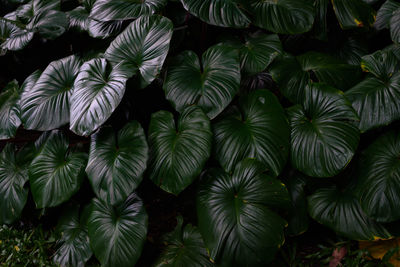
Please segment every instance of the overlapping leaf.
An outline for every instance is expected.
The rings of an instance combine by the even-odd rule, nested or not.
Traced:
[[[241,161],[246,158],[255,158],[264,164],[273,175],[278,176],[285,164],[288,156],[289,146],[289,137],[290,133],[288,123],[284,111],[277,98],[270,92],[266,90],[258,90],[240,99],[239,106],[228,109],[213,125],[215,153],[215,156],[225,170],[229,172],[234,170],[235,166]]]
[[[358,145],[360,132],[353,124],[358,118],[349,101],[337,90],[324,84],[314,84],[306,88],[304,101],[302,106],[296,105],[288,109],[288,113],[291,129],[291,161],[293,166],[308,176],[319,177],[330,177],[337,174],[349,163],[353,156]]]
[[[132,194],[120,206],[113,206],[99,199],[94,199],[92,210],[88,223],[88,232],[92,249],[97,258],[103,266],[114,266],[125,267],[134,266],[140,255],[146,238],[147,230],[147,224],[148,218],[142,200],[136,194]]]
[[[133,22],[119,35],[115,39],[110,45],[106,51],[105,56],[111,63],[114,66],[121,64],[121,70],[129,77],[137,73],[141,76],[142,88],[151,83],[159,73],[169,50],[169,45],[172,34],[173,27],[172,22],[168,19],[158,15],[152,16],[142,16]]]
[[[7,20],[3,18],[0,18],[0,55],[3,54],[1,50],[5,51],[3,53],[9,51],[7,50],[14,51],[21,50],[32,40],[34,33],[28,30],[18,27],[15,22]]]
[[[6,139],[14,137],[18,128],[21,124],[20,115],[19,101],[20,97],[20,89],[17,81],[14,80],[9,83],[6,86],[0,93],[0,139]]]
[[[205,0],[201,1],[195,0],[181,0],[184,8],[192,14],[209,24],[224,27],[228,27],[243,28],[249,26],[250,21],[243,9],[240,5],[239,1],[235,0]]]
[[[70,207],[64,212],[59,220],[56,231],[61,237],[57,242],[58,248],[53,257],[55,263],[60,266],[73,267],[84,267],[87,260],[89,260],[92,255],[91,249],[89,245],[89,240],[87,226],[87,221],[90,214],[90,206],[85,207],[81,213],[79,213],[79,206],[73,206]]]
[[[346,90],[358,82],[361,78],[361,74],[359,67],[347,64],[340,60],[325,54],[314,52],[309,52],[296,57],[288,55],[279,58],[271,65],[270,69],[272,77],[279,85],[281,91],[288,99],[295,103],[301,103],[304,93],[305,88],[312,82],[322,82],[335,87],[341,90]]]
[[[290,215],[288,223],[288,233],[291,235],[299,235],[307,231],[309,223],[306,194],[305,191],[306,182],[304,178],[301,174],[296,174],[290,178],[287,184],[288,189],[291,199],[292,203],[290,211]]]
[[[333,8],[335,12],[337,18],[340,25],[343,29],[349,29],[359,27],[369,27],[374,24],[375,20],[376,13],[374,9],[362,0],[350,0],[352,1],[344,0],[332,0]]]
[[[75,81],[73,88],[73,93],[70,99],[70,129],[78,135],[88,136],[108,119],[121,101],[124,95],[127,78],[123,74],[118,67],[112,68],[104,58],[95,58],[83,64]]]
[[[107,201],[112,204],[117,204],[126,199],[127,196],[135,190],[142,180],[142,176],[147,164],[148,154],[148,148],[146,138],[143,130],[138,122],[134,121],[127,124],[116,135],[111,127],[105,127],[91,137],[91,145],[88,164],[86,168],[86,172],[91,183],[94,191],[99,198]]]
[[[383,239],[391,237],[391,234],[381,225],[365,215],[365,214],[362,210],[357,198],[350,193],[348,189],[342,192],[334,187],[320,189],[308,198],[310,216],[317,221],[327,226],[339,234],[346,237],[346,238],[358,240],[368,240]]]
[[[22,119],[25,129],[46,130],[50,130],[61,126],[69,122],[70,116],[70,109],[69,98],[71,97],[74,81],[78,73],[81,62],[77,57],[73,55],[50,63],[35,84],[32,89],[22,94],[21,105]]]
[[[150,175],[150,179],[164,190],[173,194],[177,195],[194,181],[200,173],[211,152],[212,133],[209,120],[202,110],[194,105],[185,109],[182,113],[177,123],[174,120],[173,114],[165,111],[160,111],[152,115],[149,128],[150,164],[149,169]]]
[[[400,118],[400,62],[393,52],[389,51],[378,51],[371,55],[364,56],[361,65],[364,70],[371,73],[362,81],[345,93],[346,97],[351,101],[354,108],[357,112],[360,118],[359,129],[363,132],[381,126],[386,125]]]
[[[276,0],[272,1],[256,0],[252,0],[243,2],[254,16],[253,23],[258,26],[274,33],[289,34],[297,34],[309,31],[313,25],[315,15],[313,1],[305,0]]]
[[[53,207],[58,205],[66,201],[79,190],[82,181],[84,176],[84,171],[87,161],[87,157],[86,153],[70,151],[68,140],[61,131],[53,130],[43,142],[40,151],[31,164],[29,168],[29,178],[32,194],[38,208]]]
[[[275,253],[284,242],[283,232],[286,222],[270,208],[282,208],[289,205],[289,196],[285,186],[276,179],[262,173],[264,169],[256,160],[247,159],[238,164],[231,176],[220,169],[211,169],[206,174],[198,192],[197,207],[199,227],[205,243],[210,252],[210,258],[218,264],[223,264],[227,266],[256,266],[263,265],[273,259]]]
[[[159,258],[154,265],[156,267],[175,267],[182,266],[205,267],[215,266],[210,261],[201,235],[197,227],[188,224],[183,228],[183,217],[177,217],[178,223],[174,231],[165,235],[163,238],[163,242],[166,246]]]
[[[187,106],[195,104],[201,107],[208,116],[211,119],[217,116],[232,100],[239,88],[240,82],[240,69],[238,53],[230,47],[219,44],[208,49],[202,56],[201,62],[195,53],[191,51],[186,51],[179,55],[171,65],[168,70],[164,85],[164,90],[167,98],[173,105],[176,110],[180,113]]]

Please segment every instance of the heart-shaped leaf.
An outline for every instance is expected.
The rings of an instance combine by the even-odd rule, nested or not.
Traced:
[[[314,20],[315,13],[313,3],[313,1],[305,0],[276,0],[272,1],[258,0],[252,0],[243,2],[248,5],[249,10],[253,13],[253,23],[259,27],[263,28],[275,33],[288,34],[297,34],[309,31],[312,27]]]
[[[358,118],[349,101],[344,97],[342,93],[334,88],[324,84],[314,84],[306,88],[304,100],[302,106],[296,105],[288,109],[288,115],[291,128],[291,161],[293,166],[310,177],[330,177],[336,175],[349,163],[353,156],[358,145],[360,132],[353,124]]]
[[[264,167],[255,160],[247,159],[238,164],[231,176],[220,169],[212,169],[207,172],[200,186],[197,202],[199,229],[210,252],[210,258],[218,264],[222,263],[227,266],[261,266],[272,260],[277,250],[284,242],[284,236],[283,232],[286,222],[270,208],[285,207],[289,205],[289,195],[284,185],[278,180],[263,173]]]
[[[11,224],[19,217],[26,203],[28,195],[28,189],[24,187],[25,184],[28,179],[28,168],[31,158],[26,156],[27,152],[24,148],[17,153],[14,144],[8,143],[0,153],[0,224]]]
[[[114,266],[125,267],[134,266],[140,255],[146,238],[147,230],[147,224],[148,218],[142,200],[136,194],[132,194],[120,206],[113,206],[99,199],[94,199],[92,210],[88,223],[88,231],[90,240],[90,244],[96,257],[103,266]]]
[[[138,1],[126,0],[115,0],[111,1],[107,0],[97,0],[94,4],[92,10],[91,8],[90,17],[97,20],[102,21],[120,20],[135,19],[142,15],[151,15],[159,10],[166,4],[167,0],[142,0]]]
[[[20,89],[17,81],[13,80],[7,84],[5,88],[1,91],[0,96],[0,139],[6,139],[14,137],[18,128],[21,124],[20,115],[19,98],[20,100]]]
[[[360,183],[360,202],[363,209],[367,215],[380,222],[391,222],[400,219],[400,205],[399,200],[400,184],[400,162],[399,158],[400,152],[400,136],[399,132],[390,132],[381,136],[366,149],[358,176]]]
[[[244,12],[243,8],[240,8],[239,1],[235,0],[204,0],[200,1],[196,0],[181,0],[184,7],[187,11],[209,24],[224,27],[244,28],[249,26],[250,20]]]
[[[187,224],[183,229],[183,218],[179,216],[177,225],[174,231],[165,235],[163,238],[163,242],[166,246],[159,258],[154,265],[154,267],[181,266],[206,267],[215,266],[210,262],[204,242],[198,229],[190,224]]]
[[[256,74],[265,70],[272,62],[278,55],[282,53],[282,45],[278,36],[279,35],[271,34],[269,35],[261,32],[257,32],[246,36],[243,43],[236,39],[230,40],[225,44],[232,46],[234,48],[239,50],[239,54],[241,69],[245,74],[250,75]]]
[[[68,141],[61,131],[53,130],[44,142],[39,153],[32,162],[29,168],[29,178],[33,197],[38,208],[53,207],[58,205],[66,201],[79,190],[82,181],[84,176],[84,171],[87,161],[87,155],[84,153],[70,151]]]
[[[277,59],[270,67],[270,71],[273,78],[278,84],[284,96],[285,96],[294,103],[302,103],[303,94],[305,89],[310,82],[322,82],[342,90],[346,90],[356,84],[361,79],[361,72],[358,66],[350,65],[336,58],[329,56],[329,55],[316,52],[309,52],[296,57],[290,55],[286,55]]]
[[[337,18],[340,25],[343,29],[349,29],[357,27],[368,27],[372,26],[375,22],[376,13],[374,9],[362,0],[350,0],[352,1],[344,0],[331,0],[333,5],[334,10]]]
[[[127,77],[123,75],[118,67],[112,68],[104,58],[95,58],[83,64],[80,69],[73,87],[73,93],[70,99],[70,129],[75,133],[79,135],[85,136],[89,135],[106,121],[122,100],[124,94]]]
[[[400,118],[400,62],[392,51],[378,51],[371,55],[364,56],[361,65],[364,70],[369,72],[373,75],[368,75],[365,79],[346,92],[346,97],[351,101],[353,106],[360,118],[359,129],[364,132],[373,128],[390,124],[391,122]]]
[[[61,126],[69,122],[70,112],[69,98],[71,97],[74,81],[78,73],[81,62],[76,56],[70,56],[59,60],[51,62],[42,74],[32,89],[22,94],[21,102],[22,120],[26,129],[32,129],[44,131],[53,129]]]
[[[201,62],[195,53],[191,51],[186,51],[179,55],[169,67],[164,84],[164,89],[166,97],[173,105],[176,111],[181,112],[187,106],[195,104],[201,107],[210,119],[216,117],[232,100],[239,88],[240,82],[240,69],[238,53],[229,46],[218,44],[208,49],[202,56]]]
[[[169,49],[170,40],[172,36],[173,26],[171,21],[167,18],[157,15],[152,16],[142,16],[133,22],[119,35],[115,39],[110,45],[106,51],[105,56],[111,63],[114,66],[121,63],[121,70],[129,77],[139,72],[141,76],[142,87],[144,87],[152,82],[159,73],[166,57]]]
[[[229,172],[234,170],[235,166],[241,161],[246,158],[255,158],[264,164],[268,168],[272,175],[277,176],[282,170],[287,160],[289,148],[289,137],[290,133],[288,123],[284,111],[277,98],[270,92],[266,90],[257,90],[241,98],[239,103],[239,107],[233,107],[224,112],[218,120],[213,125],[215,153],[216,158],[224,169]]]
[[[34,33],[31,31],[23,29],[16,25],[16,22],[4,19],[5,18],[0,18],[0,56],[2,54],[1,50],[8,51],[8,50],[13,51],[21,50],[32,40]]]
[[[146,167],[148,156],[148,148],[146,138],[143,130],[138,122],[134,121],[127,124],[116,135],[111,127],[105,127],[91,137],[91,145],[88,164],[86,168],[86,172],[91,183],[94,191],[99,198],[107,201],[112,204],[117,204],[126,199],[126,197],[136,189],[142,180],[142,176]]]
[[[88,206],[83,209],[81,215],[79,212],[79,206],[71,206],[64,212],[59,220],[56,231],[61,237],[57,242],[58,248],[53,257],[54,262],[60,266],[83,267],[85,266],[86,261],[88,261],[92,255],[92,252],[89,245],[89,240],[87,226],[87,221],[90,214],[90,206]]]
[[[150,179],[164,190],[173,194],[177,195],[189,185],[197,178],[210,155],[212,138],[211,126],[209,120],[202,110],[194,105],[185,109],[182,113],[177,124],[174,120],[173,114],[165,111],[160,111],[152,115],[149,128],[150,164],[149,170],[150,174]]]
[[[341,191],[333,187],[320,189],[308,198],[309,212],[311,217],[320,223],[325,225],[346,238],[358,240],[370,240],[390,238],[391,234],[381,225],[365,215],[361,208],[357,198],[350,193],[349,190]]]
[[[68,27],[69,23],[67,15],[63,12],[55,10],[47,10],[41,12],[34,17],[32,19],[28,25],[27,24],[27,29],[38,32],[43,38],[50,39],[54,39],[58,37],[64,33]]]

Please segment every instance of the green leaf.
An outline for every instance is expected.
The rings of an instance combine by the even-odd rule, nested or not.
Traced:
[[[288,193],[284,185],[278,180],[263,173],[264,168],[256,160],[248,159],[238,164],[231,176],[220,169],[212,169],[207,172],[200,186],[197,201],[197,208],[199,227],[205,243],[210,252],[210,256],[213,261],[229,266],[261,266],[272,260],[279,247],[284,243],[284,236],[283,232],[286,222],[270,208],[280,208],[288,206],[290,202]]]
[[[91,10],[90,15],[91,18],[101,21],[122,20],[135,19],[142,15],[151,15],[163,8],[167,1],[168,0],[139,0],[141,1],[133,0],[115,0],[111,1],[107,0],[97,0],[94,4]]]
[[[250,75],[256,74],[265,70],[279,54],[283,52],[282,45],[279,38],[277,34],[266,34],[262,32],[255,32],[257,33],[250,34],[244,38],[244,44],[237,40],[230,40],[226,42],[226,45],[232,46],[234,48],[239,50],[239,54],[241,69],[245,74]]]
[[[390,32],[392,41],[396,43],[400,43],[400,8],[398,8],[393,14],[393,15],[390,21]]]
[[[288,34],[297,34],[309,31],[313,27],[315,13],[313,3],[313,1],[307,0],[264,0],[251,0],[247,2],[244,1],[248,6],[249,11],[253,13],[253,23],[257,26],[275,33]]]
[[[273,175],[278,176],[285,165],[288,156],[289,146],[289,137],[290,133],[288,123],[283,109],[275,95],[266,90],[257,90],[241,98],[238,107],[234,106],[223,113],[219,119],[213,124],[215,155],[216,158],[224,169],[229,172],[234,170],[235,166],[241,161],[246,158],[255,158],[264,164]]]
[[[181,266],[202,267],[208,267],[215,266],[210,262],[204,242],[198,229],[190,224],[187,224],[183,229],[183,218],[179,216],[177,219],[178,223],[174,231],[163,236],[163,242],[166,246],[159,258],[154,265],[154,267],[177,267]]]
[[[99,21],[93,19],[89,19],[88,26],[88,31],[90,36],[94,38],[100,38],[104,39],[115,35],[118,34],[123,27],[123,21],[109,21],[105,22]]]
[[[363,209],[367,215],[380,222],[391,222],[400,219],[400,204],[399,200],[400,184],[400,162],[399,158],[400,152],[400,137],[399,132],[392,131],[381,136],[368,147],[363,156],[363,159],[360,165],[361,167],[358,174],[360,193],[360,202]]]
[[[273,78],[278,84],[280,89],[285,97],[286,97],[294,103],[301,103],[303,98],[305,88],[312,82],[322,82],[337,88],[341,90],[345,90],[356,84],[361,79],[361,72],[358,66],[350,65],[336,58],[329,56],[329,55],[316,52],[309,52],[296,57],[290,55],[286,55],[274,61],[270,68],[270,71]]]
[[[204,0],[200,1],[196,0],[181,0],[183,5],[186,10],[203,21],[209,24],[224,27],[244,28],[249,26],[250,21],[244,11],[240,6],[238,0]]]
[[[133,22],[119,35],[115,39],[108,48],[105,53],[106,59],[110,61],[113,66],[121,63],[121,70],[129,77],[139,72],[141,76],[142,88],[151,83],[160,72],[165,59],[168,53],[170,41],[172,36],[173,28],[172,22],[167,18],[157,15],[153,16],[142,16]]]
[[[12,143],[8,143],[0,153],[0,225],[13,223],[20,215],[26,203],[28,195],[28,189],[24,187],[25,184],[28,179],[28,170],[27,168],[29,164],[24,158],[20,156],[20,153],[24,154],[26,152],[22,149],[17,155],[16,148]]]
[[[357,240],[370,240],[390,238],[392,236],[385,228],[368,217],[364,214],[356,197],[354,196],[347,190],[343,192],[335,188],[334,187],[320,189],[308,198],[309,211],[311,217],[320,223],[330,228],[339,234],[347,238]]]
[[[193,51],[185,51],[176,57],[168,69],[164,85],[164,89],[166,97],[178,112],[182,112],[185,107],[195,104],[201,107],[210,119],[214,118],[227,107],[234,97],[238,90],[240,85],[240,69],[238,53],[230,47],[219,44],[208,49],[202,56],[201,61]]]
[[[331,177],[337,174],[346,167],[352,158],[358,145],[360,132],[353,124],[357,117],[349,101],[345,98],[341,92],[329,86],[322,84],[314,84],[306,88],[304,101],[302,106],[296,105],[288,109],[288,113],[291,129],[291,161],[293,166],[308,176],[317,177]]]
[[[79,6],[78,7],[66,13],[68,17],[69,21],[69,28],[73,28],[77,29],[81,31],[88,31],[89,29],[89,14],[85,7]]]
[[[60,10],[60,7],[61,1],[57,0],[32,0],[27,3],[28,4],[21,5],[21,6],[17,8],[16,13],[18,18],[23,22],[27,24],[31,19],[40,13],[43,12],[51,10],[56,10],[56,11]]]
[[[330,1],[328,0],[314,0],[314,5],[316,12],[313,31],[317,39],[323,40],[327,40],[328,36],[328,29],[327,20],[328,6]]]
[[[389,28],[390,26],[390,22],[392,18],[395,11],[400,8],[400,4],[398,1],[392,0],[387,0],[380,8],[377,13],[376,20],[374,26],[377,30],[381,30],[385,28]]]
[[[5,50],[5,52],[8,50],[13,51],[17,51],[22,49],[32,40],[34,33],[25,29],[21,28],[14,23],[10,21],[0,17],[0,56],[1,54],[1,50]]]
[[[142,176],[146,167],[148,156],[148,148],[145,134],[142,128],[138,122],[134,121],[127,124],[116,134],[111,127],[105,127],[91,137],[91,145],[88,164],[86,168],[86,172],[91,183],[94,191],[99,198],[107,201],[113,205],[117,204],[126,199],[126,197],[136,189],[142,180]]]
[[[7,84],[5,88],[0,92],[0,139],[8,139],[14,137],[18,128],[21,125],[20,114],[19,100],[20,96],[20,89],[17,81],[13,80]]]
[[[289,234],[294,236],[299,235],[303,233],[308,229],[309,223],[307,204],[307,200],[305,190],[306,182],[304,178],[301,174],[297,173],[292,176],[289,180],[287,184],[288,189],[292,203],[290,212],[289,213],[288,230],[287,228]]]
[[[112,68],[104,58],[95,58],[83,64],[80,69],[78,75],[75,80],[73,92],[70,101],[70,129],[75,133],[82,136],[88,136],[105,122],[111,115],[121,101],[125,92],[125,88],[127,79],[123,74],[118,67]]]
[[[146,239],[148,218],[142,200],[136,194],[132,194],[120,206],[113,206],[99,199],[94,199],[92,210],[88,223],[88,231],[90,240],[90,244],[96,257],[103,266],[114,266],[125,267],[134,266],[140,256],[144,243]]]
[[[32,162],[29,168],[29,177],[32,194],[36,204],[37,208],[52,207],[56,206],[66,201],[79,190],[82,181],[84,177],[84,171],[87,161],[87,155],[84,153],[70,151],[68,141],[61,131],[53,130],[45,140],[39,153]]]
[[[25,128],[43,131],[57,128],[69,122],[70,114],[69,98],[71,97],[74,80],[78,73],[81,62],[78,58],[73,55],[56,61],[51,62],[42,74],[32,89],[22,95],[21,103],[22,119]]]
[[[361,27],[368,27],[372,26],[375,22],[375,17],[376,13],[374,9],[366,3],[361,0],[350,0],[352,1],[344,0],[331,0],[332,2],[335,13],[341,28],[346,29]]]
[[[50,39],[54,39],[58,37],[64,33],[68,28],[69,23],[67,15],[63,12],[54,10],[47,10],[39,13],[34,17],[32,19],[28,25],[27,24],[27,29],[38,32],[43,38]]]
[[[346,97],[351,101],[353,106],[360,118],[359,129],[363,132],[367,131],[373,128],[390,124],[391,122],[400,118],[400,82],[399,61],[392,51],[378,51],[373,54],[363,57],[361,65],[364,70],[371,73],[362,81],[345,93]]]
[[[71,206],[64,212],[59,220],[56,230],[61,236],[57,242],[58,248],[53,257],[54,262],[60,266],[80,267],[84,267],[86,262],[93,255],[89,245],[89,240],[87,226],[87,220],[90,213],[90,206],[85,207],[80,215],[79,212],[79,206]]]
[[[176,123],[172,114],[166,111],[162,111],[152,114],[149,129],[150,163],[149,171],[150,179],[164,190],[173,194],[177,195],[193,182],[197,178],[210,155],[212,139],[212,134],[209,120],[202,110],[194,105],[185,109],[180,116],[179,121]]]

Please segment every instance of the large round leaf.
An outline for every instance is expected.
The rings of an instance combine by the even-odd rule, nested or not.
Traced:
[[[212,138],[211,126],[209,120],[202,110],[194,105],[185,109],[182,113],[177,124],[174,120],[173,114],[165,111],[160,111],[152,115],[149,128],[150,164],[150,179],[164,190],[173,194],[177,195],[196,179],[210,155]]]
[[[17,130],[21,123],[20,116],[20,110],[19,105],[20,91],[18,83],[15,79],[6,85],[0,93],[0,139],[6,139],[11,138],[15,136]]]
[[[223,168],[228,171],[232,171],[239,162],[246,158],[255,158],[264,164],[268,168],[272,175],[277,176],[282,170],[287,160],[289,149],[289,137],[290,133],[288,123],[283,109],[275,95],[266,90],[257,90],[240,99],[239,107],[234,107],[229,109],[213,124],[215,155]]]
[[[70,151],[68,141],[66,137],[60,131],[54,130],[49,135],[45,141],[39,153],[32,162],[29,168],[29,178],[33,197],[38,208],[53,207],[58,205],[66,201],[79,190],[82,181],[84,176],[84,171],[87,161],[87,155],[84,153]]]
[[[152,16],[142,16],[133,22],[119,35],[115,39],[108,48],[105,53],[105,57],[110,61],[113,66],[122,63],[121,69],[129,77],[139,72],[141,76],[142,87],[144,87],[153,81],[160,71],[168,52],[173,29],[172,22],[167,18],[157,15]]]
[[[250,34],[244,38],[244,44],[238,40],[229,40],[227,44],[239,50],[239,54],[241,69],[241,71],[248,75],[256,74],[265,70],[272,62],[278,55],[282,53],[282,45],[279,38],[277,34],[266,34],[262,32],[256,32],[255,34]]]
[[[369,240],[382,239],[391,237],[390,233],[381,225],[377,223],[370,218],[366,216],[362,210],[357,198],[350,193],[349,190],[341,191],[333,187],[320,189],[308,198],[309,211],[312,218],[330,228],[339,234],[345,236],[346,238],[358,240]]]
[[[318,177],[330,177],[337,174],[349,163],[353,156],[358,145],[360,132],[353,124],[358,118],[349,101],[338,90],[323,84],[314,84],[306,89],[303,104],[294,106],[288,109],[288,113],[291,129],[291,161],[293,166],[302,172],[309,176]]]
[[[134,266],[140,255],[146,238],[147,230],[147,224],[148,218],[142,200],[136,194],[132,194],[120,206],[113,206],[99,199],[94,199],[92,210],[88,223],[88,230],[91,246],[96,257],[103,266],[110,266],[127,267]]]
[[[370,27],[375,23],[376,13],[374,9],[362,0],[350,0],[352,1],[344,0],[331,0],[333,5],[334,10],[337,18],[340,25],[343,29],[349,29],[357,27]]]
[[[400,219],[400,162],[399,158],[400,152],[400,136],[399,132],[390,132],[381,136],[372,144],[368,148],[365,153],[358,176],[360,183],[360,189],[361,195],[360,202],[363,209],[367,215],[381,222],[391,222]]]
[[[210,254],[211,259],[217,263],[226,266],[263,266],[272,259],[277,250],[284,242],[284,236],[283,232],[286,222],[270,208],[281,208],[289,205],[289,196],[285,187],[279,180],[263,174],[264,167],[255,160],[247,159],[237,165],[232,176],[219,169],[211,169],[206,174],[198,192],[197,207],[199,228]]]
[[[91,18],[102,21],[121,20],[134,19],[142,15],[151,15],[155,12],[159,10],[166,4],[167,0],[139,0],[141,1],[133,0],[97,0],[94,4],[91,10],[90,15]]]
[[[276,33],[287,34],[297,34],[309,31],[312,27],[314,20],[315,13],[314,10],[313,1],[307,0],[276,0],[272,1],[258,0],[251,0],[242,2],[248,5],[250,10],[253,14],[254,19],[253,20],[254,24],[260,27]]]
[[[32,89],[22,94],[21,103],[22,120],[24,125],[24,128],[44,131],[45,130],[50,130],[61,126],[69,122],[70,114],[70,110],[69,99],[72,93],[72,90],[75,78],[78,73],[80,65],[80,60],[74,56],[70,56],[59,60],[51,62],[49,65],[41,75]]]
[[[83,64],[75,81],[73,88],[73,93],[70,99],[71,106],[70,111],[70,129],[78,135],[88,136],[108,119],[121,101],[124,94],[127,77],[123,75],[118,67],[112,68],[104,58],[95,58]]]
[[[363,57],[362,64],[363,69],[371,73],[368,77],[346,92],[346,96],[352,103],[353,107],[357,112],[360,118],[359,129],[363,132],[376,127],[390,124],[391,122],[400,118],[400,74],[399,70],[400,66],[397,57],[390,51],[378,51],[373,54]]]
[[[25,29],[23,29],[16,25],[16,22],[10,21],[0,17],[0,56],[2,54],[1,50],[8,51],[6,50],[15,51],[20,50],[24,48],[32,39],[34,34],[33,32]]]
[[[219,44],[208,49],[202,56],[201,62],[195,53],[191,51],[186,51],[179,55],[169,67],[164,84],[164,90],[167,98],[178,112],[182,112],[185,107],[191,105],[196,104],[202,108],[209,118],[214,118],[230,103],[237,92],[240,84],[240,69],[238,53],[230,47]]]
[[[245,15],[244,11],[240,6],[238,0],[204,0],[200,1],[196,0],[181,0],[184,8],[192,14],[209,24],[224,27],[228,27],[243,28],[249,26],[250,22],[249,18]]]
[[[61,237],[57,242],[58,248],[53,257],[55,263],[60,266],[73,267],[84,267],[87,260],[89,260],[92,255],[91,249],[89,245],[89,240],[87,226],[87,221],[90,214],[90,206],[85,207],[80,214],[79,207],[74,205],[70,207],[64,212],[59,220],[56,231]]]
[[[163,242],[166,246],[159,258],[154,265],[154,267],[178,267],[182,266],[201,267],[209,267],[214,266],[209,259],[202,237],[197,227],[188,224],[183,228],[183,217],[177,217],[178,223],[174,231],[165,235],[163,238]]]
[[[328,84],[341,90],[345,90],[356,84],[361,79],[361,72],[358,66],[350,65],[338,59],[325,54],[314,52],[309,52],[296,57],[288,55],[279,58],[271,65],[270,70],[272,77],[278,84],[284,96],[285,96],[294,103],[301,103],[302,101],[305,89],[310,82],[323,82]]]
[[[15,145],[8,143],[0,153],[0,225],[13,223],[20,215],[26,203],[28,194],[28,189],[24,187],[25,184],[28,179],[28,166],[30,162],[25,159],[23,154],[27,151],[22,150],[17,155]]]
[[[88,164],[86,168],[86,172],[91,183],[94,191],[99,198],[107,201],[112,204],[117,204],[126,199],[126,197],[136,189],[142,180],[142,176],[147,164],[148,154],[148,148],[146,138],[143,130],[138,122],[134,121],[127,124],[116,135],[111,127],[105,127],[91,137],[91,145]]]

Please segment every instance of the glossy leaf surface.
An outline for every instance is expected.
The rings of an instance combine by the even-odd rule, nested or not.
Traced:
[[[7,84],[5,88],[0,91],[0,139],[8,139],[14,137],[18,128],[21,124],[20,115],[19,98],[20,100],[20,91],[18,83],[15,79]]]
[[[288,156],[289,146],[289,126],[283,109],[275,95],[266,90],[257,90],[240,99],[239,107],[233,107],[224,112],[213,125],[215,156],[225,170],[229,172],[234,170],[235,166],[241,161],[246,158],[255,158],[264,164],[273,175],[278,176],[285,164]]]
[[[150,161],[149,171],[150,179],[164,190],[173,194],[177,195],[189,185],[197,178],[210,155],[211,150],[212,134],[209,120],[202,110],[194,105],[185,109],[182,113],[177,123],[174,120],[173,114],[165,111],[160,111],[153,114],[150,122],[149,131]]]
[[[112,266],[127,267],[134,266],[140,255],[146,238],[147,230],[147,215],[142,200],[136,194],[132,194],[120,206],[113,206],[99,199],[94,199],[92,210],[88,223],[88,232],[92,249],[97,258],[103,266]]]
[[[354,0],[350,1],[344,0],[332,0],[333,7],[337,18],[340,25],[343,29],[348,29],[360,27],[367,27],[367,28],[371,26],[375,23],[375,19],[376,13],[374,9],[362,0]]]
[[[143,130],[138,122],[134,121],[127,124],[116,134],[111,127],[104,127],[98,132],[92,135],[88,166],[86,168],[86,172],[91,183],[92,187],[98,198],[107,201],[112,204],[116,204],[126,199],[126,197],[136,189],[142,180],[142,176],[146,167],[148,156],[148,148],[146,138]]]

